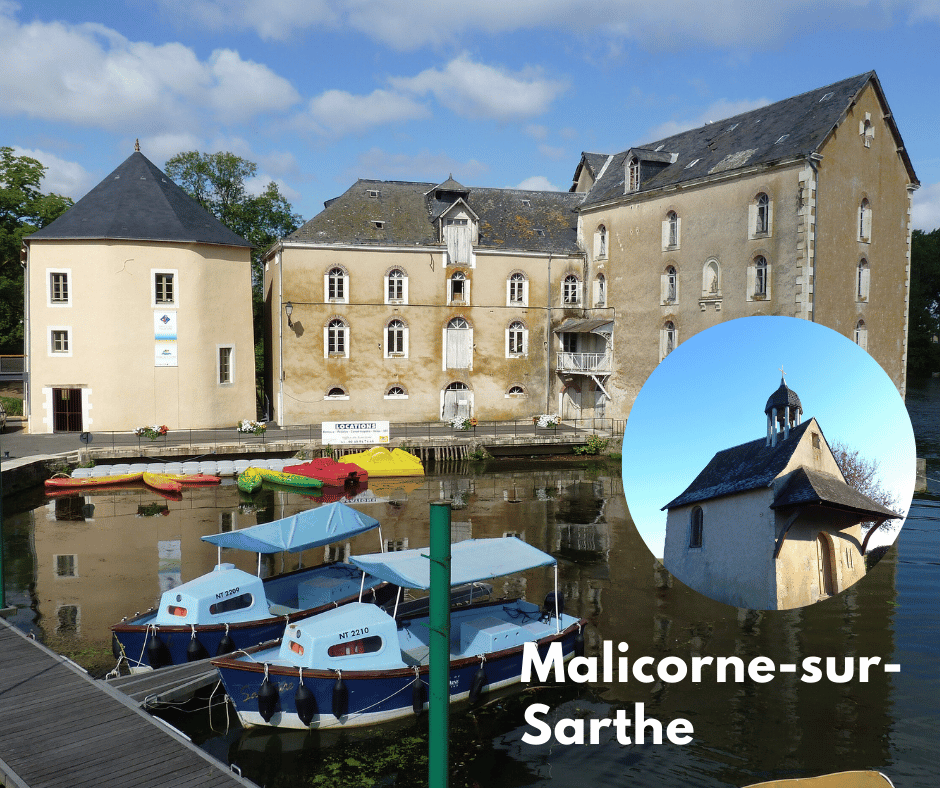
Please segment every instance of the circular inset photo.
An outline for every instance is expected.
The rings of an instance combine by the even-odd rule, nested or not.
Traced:
[[[634,522],[651,551],[677,579],[710,598],[739,607],[764,610],[799,608],[838,594],[860,580],[898,536],[912,498],[917,463],[912,425],[896,385],[864,349],[835,331],[810,321],[784,317],[750,317],[719,324],[695,335],[667,355],[640,390],[629,416],[624,436],[622,469],[626,500]]]

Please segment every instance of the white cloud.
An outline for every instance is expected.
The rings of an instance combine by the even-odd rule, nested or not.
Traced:
[[[425,149],[414,155],[389,153],[379,148],[374,147],[359,156],[353,170],[344,174],[342,179],[360,177],[364,178],[416,180],[421,179],[436,183],[442,182],[451,174],[459,181],[468,185],[468,181],[486,174],[490,170],[488,166],[474,159],[463,162],[442,153],[435,154]]]
[[[550,182],[547,177],[539,175],[527,178],[513,188],[524,190],[551,191],[561,191],[561,189]]]
[[[65,160],[54,154],[36,149],[26,149],[14,145],[13,149],[16,156],[25,156],[35,159],[40,162],[47,168],[40,185],[40,190],[45,193],[53,193],[69,197],[76,200],[83,196],[91,188],[97,183],[96,178],[78,163]]]
[[[516,73],[488,65],[472,61],[468,54],[461,54],[441,69],[430,68],[413,77],[396,77],[389,80],[396,89],[421,95],[432,94],[441,105],[464,117],[512,120],[536,116],[545,112],[556,97],[569,87],[566,81],[547,78],[542,73],[541,69],[530,67]]]
[[[188,0],[159,0],[159,4],[166,10],[168,18],[175,20],[188,19],[205,28],[217,31],[236,29],[253,29],[264,41],[282,41],[295,37],[298,31],[313,27],[333,27],[340,21],[329,0],[202,0],[195,2]],[[338,7],[343,3],[335,3]]]
[[[640,144],[666,138],[690,129],[697,128],[711,122],[722,120],[770,104],[770,100],[765,98],[752,100],[730,101],[726,99],[721,99],[713,103],[696,117],[692,118],[671,120],[650,129],[645,139],[636,141]]]
[[[940,227],[940,183],[935,183],[923,186],[913,193],[912,224],[913,228],[929,232]]]
[[[355,95],[346,91],[333,89],[311,99],[306,112],[297,117],[294,122],[299,128],[309,128],[325,135],[341,136],[347,134],[363,133],[373,128],[403,121],[429,117],[430,111],[411,97],[395,91],[377,89],[368,95]]]
[[[546,139],[548,135],[548,130],[546,126],[538,124],[528,124],[523,130],[526,134],[534,139],[541,141]]]
[[[8,3],[0,6],[0,113],[25,115],[46,120],[68,122],[94,128],[139,130],[141,134],[160,134],[174,128],[238,119],[245,120],[258,113],[287,109],[300,98],[289,82],[261,64],[246,60],[232,50],[217,50],[206,60],[200,60],[192,49],[178,43],[155,44],[131,41],[112,29],[98,23],[74,24],[35,21],[20,25],[14,15],[16,8]]]
[[[568,151],[562,147],[551,146],[546,144],[540,144],[538,147],[538,151],[544,156],[552,160],[560,160],[568,156]]]

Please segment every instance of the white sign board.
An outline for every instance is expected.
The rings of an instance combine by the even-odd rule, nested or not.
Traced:
[[[177,313],[174,311],[154,312],[155,358],[155,367],[178,367],[177,340]]]
[[[389,440],[389,421],[346,421],[342,422],[322,422],[322,443],[332,445],[371,444],[387,444]]]

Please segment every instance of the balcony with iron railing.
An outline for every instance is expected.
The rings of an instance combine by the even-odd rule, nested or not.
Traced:
[[[559,352],[556,358],[556,368],[558,372],[592,374],[611,374],[611,358],[609,353],[593,353]]]

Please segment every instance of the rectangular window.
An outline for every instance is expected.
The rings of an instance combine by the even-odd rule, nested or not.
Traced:
[[[62,329],[53,329],[51,332],[51,353],[68,354],[70,351],[69,334],[68,330]]]
[[[232,384],[234,382],[233,355],[234,348],[231,346],[222,346],[218,348],[218,381],[220,385]]]
[[[54,555],[55,569],[55,577],[77,577],[77,556],[73,554]]]
[[[154,302],[157,304],[175,304],[174,273],[155,273],[154,278]]]
[[[50,302],[54,304],[64,304],[69,303],[68,273],[63,272],[52,272],[50,275]]]

